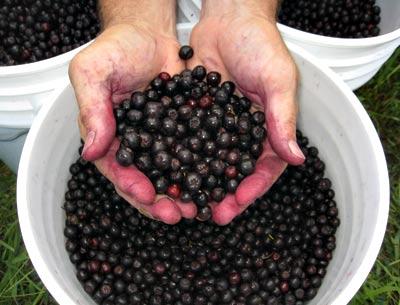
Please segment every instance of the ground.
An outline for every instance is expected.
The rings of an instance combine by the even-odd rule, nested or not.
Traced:
[[[377,75],[366,85],[356,92],[357,95],[369,113],[377,129],[384,146],[389,168],[391,187],[391,204],[389,222],[383,245],[378,258],[368,278],[350,304],[355,305],[400,305],[400,50],[399,48]],[[43,305],[56,304],[43,286],[32,267],[22,241],[20,233],[16,211],[15,187],[16,177],[0,161],[0,305]]]

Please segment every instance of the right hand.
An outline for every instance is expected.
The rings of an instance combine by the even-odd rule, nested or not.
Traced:
[[[89,161],[93,161],[103,175],[107,177],[116,187],[117,192],[126,200],[146,215],[170,224],[177,223],[182,217],[193,218],[197,212],[194,204],[183,204],[173,201],[166,197],[156,197],[155,190],[150,180],[134,166],[123,167],[117,163],[115,155],[120,143],[115,136],[116,124],[113,113],[114,106],[130,96],[133,91],[144,90],[153,78],[163,71],[167,72],[171,75],[181,72],[185,66],[178,56],[179,46],[175,33],[161,33],[145,25],[118,24],[109,27],[89,46],[76,55],[70,65],[69,74],[80,109],[79,119],[80,133],[85,142],[82,157]]]
[[[296,102],[297,74],[296,66],[283,41],[276,26],[275,9],[274,1],[256,1],[204,0],[201,17],[191,34],[191,45],[195,51],[194,55],[189,62],[189,69],[199,65],[204,65],[208,71],[220,71],[223,80],[233,80],[239,92],[250,99],[255,108],[264,111],[266,118],[266,127],[268,134],[263,146],[263,152],[257,161],[255,171],[240,183],[234,195],[227,195],[221,202],[211,204],[213,212],[213,219],[217,224],[225,225],[230,222],[270,188],[283,172],[287,164],[298,165],[304,162],[304,156],[296,142],[296,122],[297,106]]]

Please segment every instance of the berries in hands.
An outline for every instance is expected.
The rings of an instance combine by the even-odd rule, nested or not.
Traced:
[[[208,218],[208,209],[204,209],[210,201],[221,202],[228,193],[234,193],[241,180],[254,172],[256,159],[261,155],[263,142],[266,135],[264,114],[260,111],[251,113],[251,101],[244,97],[238,97],[235,93],[236,85],[230,81],[221,82],[221,74],[215,71],[208,72],[203,66],[198,66],[191,70],[187,69],[171,77],[168,73],[162,72],[149,84],[149,88],[142,92],[137,91],[132,94],[130,100],[123,101],[113,112],[118,123],[117,135],[121,140],[121,146],[116,155],[118,161],[122,166],[136,165],[152,182],[157,192],[185,202],[192,200],[200,208],[197,213],[202,213],[201,219]],[[183,46],[178,55],[185,60],[193,56],[193,50],[188,46]],[[210,94],[212,88],[216,89]]]

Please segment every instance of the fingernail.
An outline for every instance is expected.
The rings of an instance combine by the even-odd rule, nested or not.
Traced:
[[[299,147],[296,141],[290,140],[292,141],[289,141],[288,145],[291,152],[293,154],[302,159],[305,159],[305,157],[303,153]]]
[[[87,134],[83,150],[81,155],[84,157],[86,152],[90,148],[94,141],[96,134],[94,131],[91,131]]]
[[[139,213],[140,213],[148,218],[156,220],[158,219],[153,215],[151,215],[148,211],[144,210],[146,209],[138,208]]]

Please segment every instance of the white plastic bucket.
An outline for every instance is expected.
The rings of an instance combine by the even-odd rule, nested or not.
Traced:
[[[68,80],[68,66],[70,61],[86,44],[74,50],[52,58],[33,63],[13,66],[0,67],[0,159],[10,167],[16,173],[18,164],[26,134],[32,123],[37,113],[44,102],[50,99],[56,90],[63,87]]]
[[[311,34],[280,24],[278,26],[285,40],[297,44],[318,57],[321,60],[330,67],[354,90],[360,87],[373,77],[400,44],[400,1],[396,0],[377,0],[377,4],[381,7],[381,35],[376,37],[357,39],[350,39],[334,38]]]
[[[68,67],[71,60],[79,51],[86,47],[89,43],[71,51],[52,58],[33,63],[13,66],[4,66],[0,67],[0,127],[15,128],[30,128],[34,118],[44,101],[48,100],[50,96],[57,88],[61,88],[68,79]],[[177,15],[178,27],[185,26],[181,24],[187,24],[189,17],[179,6]]]
[[[302,47],[314,55],[325,64],[331,68],[354,90],[360,87],[372,78],[400,44],[400,0],[377,0],[377,4],[381,7],[381,35],[376,37],[357,39],[351,39],[335,38],[312,34],[289,27],[282,24],[278,23],[278,27],[285,41],[290,42]],[[181,0],[184,2],[190,2],[181,7],[185,10],[185,15],[192,15],[192,23],[199,19],[201,6],[201,0],[193,0],[187,1]]]
[[[200,4],[194,0],[178,0],[178,6],[179,8],[183,13],[186,18],[188,18],[189,22],[193,23],[197,23],[199,19],[200,14],[199,16],[200,11],[201,3]]]
[[[47,100],[56,89],[62,87],[68,79],[68,66],[70,61],[79,51],[87,46],[87,44],[73,50],[52,58],[33,63],[21,65],[0,67],[0,127],[17,128],[29,128],[31,125],[36,114],[40,108],[43,102]]]
[[[348,303],[366,278],[376,259],[385,231],[389,207],[389,184],[386,163],[382,147],[375,129],[366,112],[356,97],[337,75],[327,68],[320,66],[319,62],[299,48],[291,45],[289,46],[298,65],[301,76],[299,95],[300,108],[299,127],[319,149],[322,158],[326,163],[327,174],[333,181],[341,222],[337,235],[337,246],[322,286],[317,296],[309,305],[344,305]],[[69,176],[68,167],[78,157],[77,150],[80,144],[79,135],[76,119],[78,111],[73,90],[69,84],[55,100],[47,104],[40,112],[30,131],[24,148],[18,173],[17,196],[19,220],[25,244],[33,264],[42,280],[50,292],[61,305],[91,305],[95,304],[84,291],[75,276],[74,266],[70,262],[64,246],[63,228],[65,217],[62,207],[66,185]]]
[[[18,166],[23,147],[27,134],[29,130],[27,129],[0,128],[0,139],[4,139],[0,141],[0,159],[15,173],[17,173]]]

